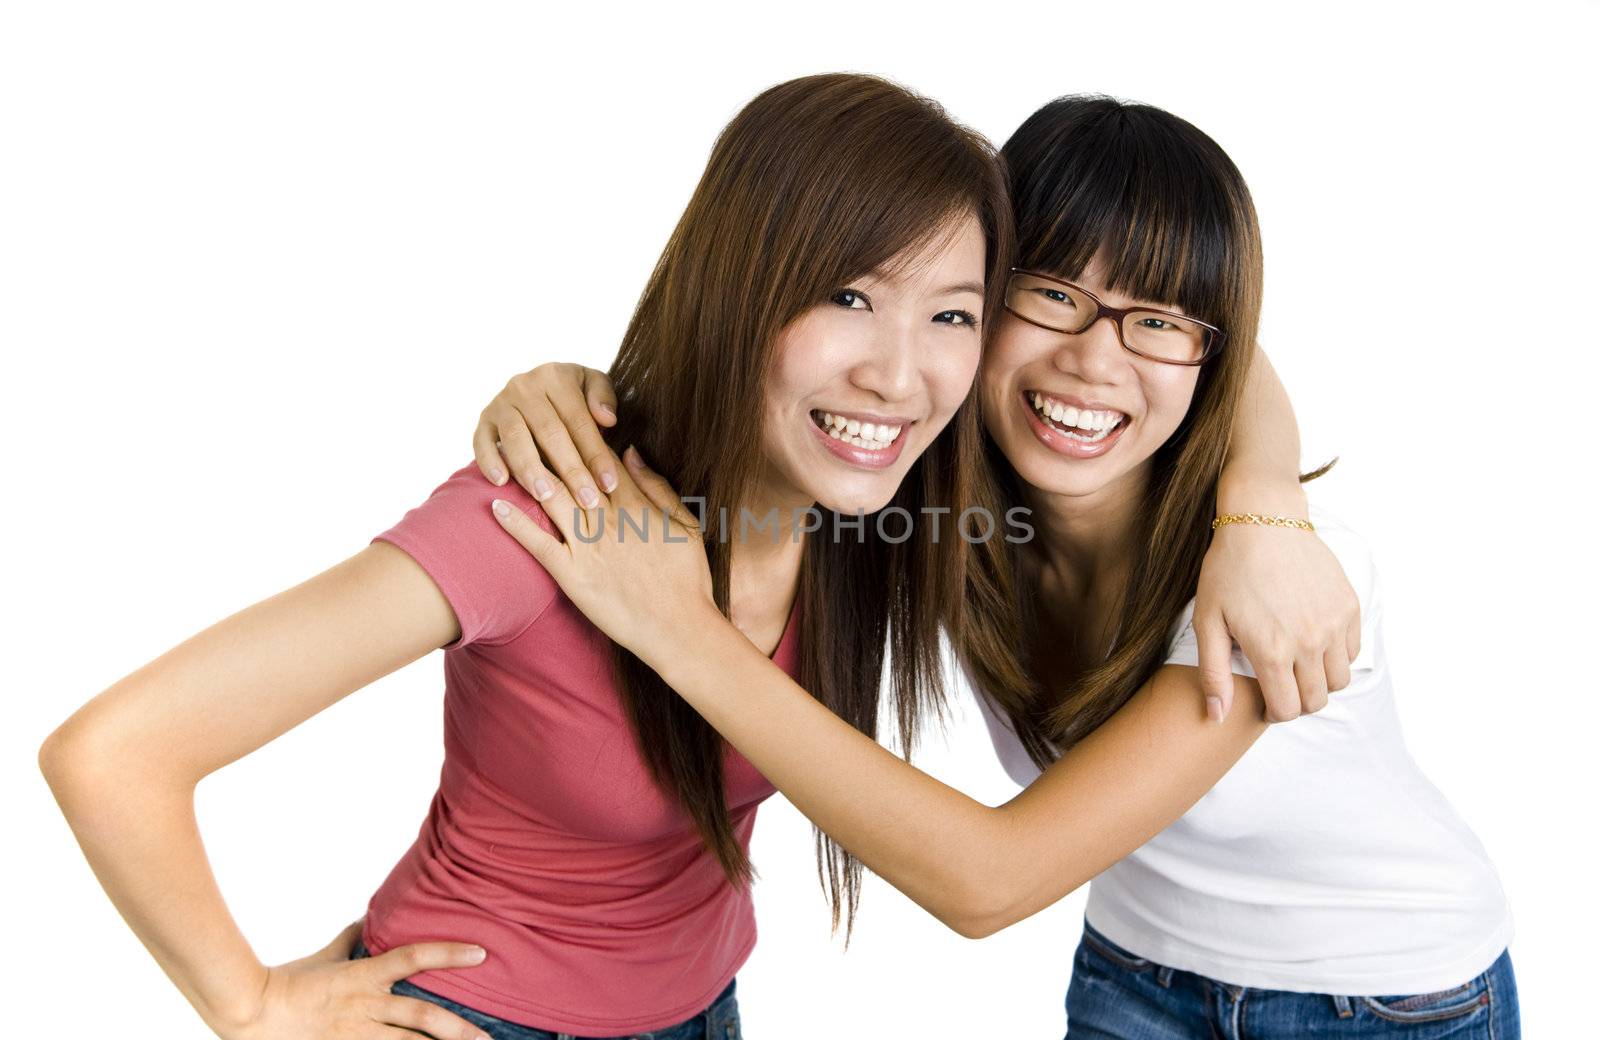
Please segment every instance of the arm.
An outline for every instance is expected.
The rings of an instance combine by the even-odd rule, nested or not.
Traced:
[[[1218,725],[1205,721],[1196,668],[1165,666],[1110,720],[1081,742],[1017,798],[998,808],[987,807],[919,771],[833,715],[747,640],[713,604],[704,546],[691,516],[660,477],[649,472],[630,447],[613,504],[658,523],[663,509],[673,514],[676,528],[659,536],[624,538],[614,509],[582,538],[572,538],[575,509],[560,490],[549,514],[565,541],[535,525],[519,510],[494,507],[501,524],[529,550],[591,621],[650,665],[809,817],[866,864],[952,928],[972,938],[990,934],[1049,905],[1134,849],[1179,816],[1222,776],[1265,728],[1256,682],[1236,677],[1235,693],[1246,705]]]
[[[261,965],[226,907],[206,857],[194,814],[194,791],[200,779],[254,750],[367,684],[457,637],[456,618],[441,593],[419,566],[392,545],[377,543],[323,573],[203,630],[93,698],[51,733],[39,751],[39,765],[97,878],[130,928],[212,1029],[225,1037],[296,1038],[342,1035],[334,1028],[390,1022],[461,1040],[480,1035],[472,1025],[434,1005],[388,995],[392,981],[428,967],[470,966],[465,943],[419,944],[369,971],[365,961],[344,963],[356,936],[355,925],[317,955],[273,970]]]
[[[1205,558],[1196,595],[1195,627],[1200,646],[1202,683],[1212,718],[1226,717],[1233,696],[1229,656],[1236,641],[1258,674],[1269,721],[1285,721],[1326,706],[1328,692],[1349,685],[1349,665],[1360,649],[1359,600],[1333,555],[1313,533],[1236,524],[1219,528]],[[1288,397],[1264,352],[1257,349],[1232,433],[1228,458],[1218,483],[1218,513],[1258,513],[1306,518],[1307,502],[1299,480],[1299,433]]]
[[[857,731],[818,703],[713,610],[683,625],[676,648],[651,649],[646,660],[804,814],[874,871],[954,930],[972,939],[990,935],[1051,905],[1130,853],[1184,813],[1220,779],[1266,728],[1255,681],[1235,676],[1235,693],[1242,706],[1220,725],[1210,724],[1200,707],[1198,670],[1183,666],[1165,666],[1123,707],[1009,803],[990,808],[932,778]],[[683,632],[696,632],[694,652],[684,652]]]

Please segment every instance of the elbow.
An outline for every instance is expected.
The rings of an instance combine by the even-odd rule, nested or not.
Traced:
[[[1019,904],[1008,895],[999,877],[987,877],[976,883],[960,883],[952,888],[952,897],[936,914],[940,921],[963,938],[976,940],[986,938],[1015,923],[1026,915],[1019,912]]]
[[[949,915],[940,919],[954,932],[964,938],[974,940],[984,939],[1002,929],[987,918],[979,916],[959,916]]]
[[[52,789],[56,789],[69,773],[78,757],[73,739],[71,738],[67,724],[63,723],[60,727],[50,733],[39,747],[37,761],[41,773]]]
[[[975,907],[956,913],[951,913],[941,918],[946,925],[963,938],[977,940],[987,938],[1014,924],[1025,916],[1005,907]]]
[[[126,757],[120,754],[120,745],[114,734],[107,733],[104,726],[92,725],[80,716],[74,715],[49,734],[40,746],[37,757],[40,772],[65,812],[80,800],[81,793],[102,790],[105,784],[126,784],[132,770]]]
[[[83,733],[68,720],[49,734],[39,747],[37,762],[41,774],[64,811],[76,800],[71,793],[88,784],[96,757],[90,746],[92,738]]]

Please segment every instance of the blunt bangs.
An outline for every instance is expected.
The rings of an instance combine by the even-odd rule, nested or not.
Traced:
[[[1241,182],[1231,162],[1212,140],[1185,121],[1161,110],[1100,96],[1068,96],[1049,103],[1031,116],[1002,148],[1017,218],[1018,265],[1072,279],[1078,277],[1097,254],[1104,256],[1108,286],[1128,295],[1178,308],[1190,316],[1227,328],[1228,301],[1247,276],[1238,246],[1250,227],[1248,198],[1239,198]]]

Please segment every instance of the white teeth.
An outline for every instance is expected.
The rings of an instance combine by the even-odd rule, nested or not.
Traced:
[[[1049,398],[1041,392],[1030,392],[1030,400],[1035,410],[1044,417],[1062,425],[1077,429],[1062,431],[1083,441],[1096,442],[1103,439],[1116,427],[1123,417],[1121,413],[1111,411],[1080,409]],[[1076,431],[1088,431],[1087,435]]]
[[[832,438],[869,450],[884,450],[896,441],[904,427],[899,425],[868,423],[827,412],[819,411],[814,413],[821,428]]]

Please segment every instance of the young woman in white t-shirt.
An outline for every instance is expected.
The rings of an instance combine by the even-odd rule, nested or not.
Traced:
[[[1061,98],[1032,115],[1005,147],[1021,255],[979,373],[993,483],[977,496],[992,518],[1026,505],[1033,537],[1014,543],[1004,522],[971,544],[966,618],[952,637],[1008,771],[1027,788],[1004,806],[986,807],[923,774],[831,714],[761,654],[714,607],[700,538],[647,540],[576,529],[565,489],[550,503],[566,545],[512,513],[502,521],[599,627],[650,665],[825,832],[949,926],[971,937],[990,935],[1094,879],[1067,1002],[1071,1037],[1408,1036],[1516,1036],[1518,1019],[1506,899],[1483,848],[1404,750],[1383,650],[1377,579],[1361,540],[1327,517],[1221,517],[1262,539],[1324,538],[1362,599],[1362,636],[1347,688],[1318,713],[1269,729],[1255,671],[1234,656],[1234,709],[1219,720],[1201,709],[1200,647],[1228,649],[1225,629],[1192,621],[1201,558],[1210,539],[1221,456],[1242,388],[1239,344],[1253,344],[1260,304],[1261,256],[1254,206],[1234,163],[1200,130],[1160,110],[1098,98]],[[674,491],[631,452],[610,503],[620,511],[675,505]],[[680,535],[698,530],[678,506]]]

